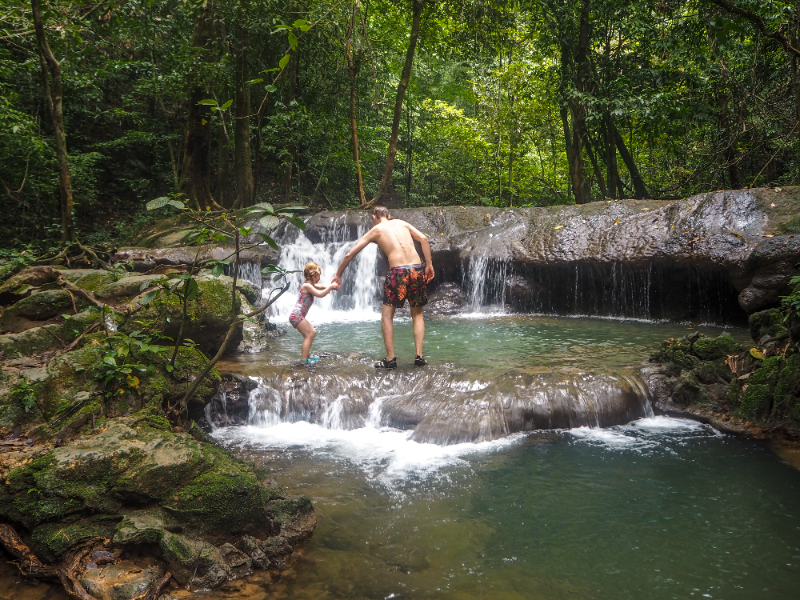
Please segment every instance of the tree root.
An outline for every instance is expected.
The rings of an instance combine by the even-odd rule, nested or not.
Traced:
[[[98,252],[88,246],[85,246],[79,242],[74,242],[66,245],[60,252],[42,256],[36,262],[36,264],[61,264],[71,268],[75,266],[87,265],[93,268],[106,268],[106,262],[99,257]]]
[[[0,524],[0,544],[17,560],[16,565],[23,576],[39,579],[59,580],[69,595],[80,600],[96,600],[86,590],[79,581],[77,573],[84,559],[98,547],[104,546],[108,543],[107,539],[95,537],[87,540],[69,551],[63,565],[59,567],[46,565],[41,562],[24,542],[11,525],[5,524]]]

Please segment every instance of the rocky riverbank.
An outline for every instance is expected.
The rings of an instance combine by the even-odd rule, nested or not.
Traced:
[[[750,346],[736,343],[728,333],[710,339],[696,333],[680,339],[666,340],[641,371],[658,409],[671,414],[686,414],[709,423],[720,431],[759,438],[800,440],[800,355],[798,351],[800,340],[800,320],[795,310],[787,307],[786,311],[771,309],[754,313],[749,317],[749,327],[753,342]]]
[[[194,277],[198,290],[186,304],[185,317],[181,299],[166,293],[147,303],[144,295],[177,282],[186,269],[167,269],[143,276],[119,270],[33,268],[16,274],[0,286],[0,367],[0,542],[27,576],[59,581],[72,597],[104,599],[155,598],[175,585],[194,590],[215,588],[260,570],[275,578],[288,567],[297,548],[312,534],[317,520],[309,498],[289,495],[268,473],[238,459],[209,442],[193,419],[214,394],[222,378],[214,368],[187,399],[186,394],[228,332],[232,313],[250,312],[260,293],[241,281],[234,294],[232,278],[200,273]],[[249,334],[240,326],[233,337],[236,344]],[[178,331],[186,343],[173,347]]]

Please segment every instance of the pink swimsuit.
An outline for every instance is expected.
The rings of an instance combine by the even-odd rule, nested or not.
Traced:
[[[309,293],[304,291],[301,289],[300,295],[289,317],[289,321],[292,326],[296,328],[301,321],[305,318],[310,308],[314,301],[314,296]]]

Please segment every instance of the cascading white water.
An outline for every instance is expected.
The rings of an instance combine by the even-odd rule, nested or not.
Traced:
[[[505,283],[507,278],[508,263],[504,261],[490,260],[486,253],[478,256],[474,256],[469,259],[463,270],[464,274],[462,286],[466,293],[466,303],[467,311],[472,313],[489,312],[497,313],[505,311]]]
[[[302,271],[307,262],[316,262],[322,269],[321,285],[327,285],[335,274],[341,260],[355,242],[347,236],[347,228],[335,225],[326,231],[326,236],[320,243],[313,243],[302,231],[295,237],[288,235],[276,240],[281,247],[280,266],[285,269],[298,272],[290,274],[290,287],[269,310],[270,318],[275,322],[286,321],[297,300],[300,288],[304,280]],[[326,298],[315,298],[311,320],[315,323],[325,322],[375,320],[379,319],[378,276],[376,272],[377,246],[371,243],[351,262],[343,277],[343,284],[340,290],[331,292]],[[361,225],[357,232],[358,238],[366,233],[367,228]],[[271,286],[265,285],[264,294],[268,294]]]

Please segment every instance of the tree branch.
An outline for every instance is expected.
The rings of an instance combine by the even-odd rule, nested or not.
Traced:
[[[710,2],[722,8],[728,12],[739,16],[749,21],[760,31],[763,36],[777,41],[784,49],[788,53],[800,57],[800,50],[791,45],[790,41],[778,31],[770,31],[762,18],[758,15],[752,12],[738,7],[724,0],[710,0]]]

